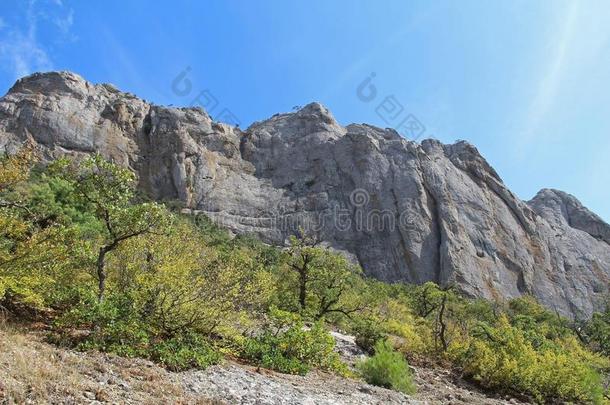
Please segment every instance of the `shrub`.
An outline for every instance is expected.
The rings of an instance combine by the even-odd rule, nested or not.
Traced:
[[[173,371],[180,371],[195,368],[204,369],[221,361],[222,356],[199,335],[192,333],[185,333],[185,334],[166,340],[160,342],[152,346],[150,355],[151,359],[163,365]]]
[[[370,384],[392,389],[409,394],[415,393],[415,386],[412,380],[412,374],[407,362],[402,355],[394,350],[390,344],[385,340],[380,340],[375,346],[375,355],[357,365],[364,379]]]
[[[160,205],[143,203],[135,189],[135,175],[96,156],[81,163],[61,160],[49,168],[30,171],[33,156],[26,149],[19,155],[0,159],[0,308],[53,308],[40,314],[57,315],[56,341],[83,349],[95,349],[127,356],[148,357],[174,370],[207,366],[221,359],[215,349],[233,355],[241,355],[257,364],[288,373],[304,374],[313,367],[348,373],[333,350],[335,342],[320,322],[307,329],[299,316],[353,329],[358,344],[375,356],[359,366],[364,376],[373,383],[406,391],[413,389],[406,362],[383,341],[388,334],[399,342],[399,350],[409,355],[428,354],[451,360],[488,389],[528,394],[540,401],[599,401],[602,388],[598,371],[610,369],[610,360],[587,349],[610,354],[610,310],[597,314],[571,331],[568,321],[546,309],[529,296],[513,299],[508,304],[466,299],[450,286],[390,284],[364,279],[359,269],[312,238],[294,239],[286,251],[262,244],[252,237],[231,237],[203,216],[178,220]],[[272,322],[252,337],[252,332],[268,314]],[[275,304],[300,315],[268,309]],[[213,336],[216,340],[213,348],[204,338]]]
[[[472,377],[484,387],[496,390],[530,395],[538,402],[561,400],[581,402],[600,402],[602,395],[600,376],[585,358],[573,350],[565,350],[559,341],[543,345],[536,349],[533,342],[528,337],[528,333],[510,325],[508,317],[500,316],[497,326],[480,325],[479,330],[472,339],[453,344],[449,351],[449,356],[462,366],[465,374]],[[574,340],[571,345],[577,344]]]
[[[131,297],[126,295],[110,294],[104,302],[99,302],[93,290],[80,292],[81,302],[56,320],[55,325],[61,337],[51,337],[54,341],[73,346],[80,350],[97,350],[114,353],[118,355],[130,357],[147,357],[150,338],[150,331],[147,326],[138,319]],[[72,335],[73,329],[86,330],[90,331],[86,336]]]
[[[434,344],[433,331],[429,324],[424,319],[411,319],[413,320],[399,322],[392,320],[389,321],[387,327],[390,334],[399,338],[397,342],[398,344],[397,348],[401,353],[409,355],[418,355],[429,354],[434,351]]]
[[[594,350],[610,357],[610,306],[602,313],[594,313],[590,321],[586,324],[584,332],[588,337],[589,343]]]
[[[347,374],[347,368],[339,359],[338,354],[334,352],[334,339],[324,328],[321,323],[315,323],[312,328],[306,329],[302,321],[298,315],[273,309],[271,314],[272,318],[272,324],[266,328],[261,335],[245,340],[242,356],[253,361],[263,367],[273,369],[284,373],[305,375],[313,367],[333,371],[343,374]]]
[[[267,278],[267,273],[251,256],[247,248],[239,248],[223,250],[206,246],[204,236],[187,221],[178,220],[161,235],[148,235],[127,241],[118,249],[108,262],[110,276],[108,280],[109,287],[133,295],[138,312],[143,320],[164,335],[172,335],[187,328],[206,335],[216,334],[218,328],[234,324],[241,315],[253,315],[262,311],[273,287],[273,281]]]
[[[355,321],[352,327],[352,332],[355,336],[355,341],[358,346],[370,354],[373,354],[375,345],[378,341],[384,339],[387,335],[382,329],[379,321],[368,319],[364,319]]]
[[[205,368],[210,365],[218,363],[221,359],[221,355],[205,340],[203,336],[187,329],[170,337],[160,335],[140,318],[133,299],[127,295],[110,294],[104,302],[99,302],[94,292],[81,293],[82,302],[66,313],[56,323],[56,327],[64,334],[54,338],[56,343],[62,343],[74,346],[80,350],[96,350],[113,353],[121,356],[149,358],[173,371],[177,371],[193,368]],[[70,337],[74,327],[89,330],[88,335],[78,338]]]

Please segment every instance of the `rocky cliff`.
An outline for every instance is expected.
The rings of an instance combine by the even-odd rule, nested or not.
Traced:
[[[520,201],[503,183],[498,175],[473,146],[463,141],[449,146],[434,140],[412,143],[391,130],[365,125],[340,126],[326,108],[314,102],[294,113],[278,114],[243,130],[212,120],[205,111],[195,108],[171,108],[154,105],[106,84],[95,85],[70,72],[55,72],[28,76],[18,81],[0,101],[0,149],[12,153],[28,140],[36,144],[47,159],[62,155],[79,155],[97,152],[137,172],[141,189],[158,200],[181,200],[187,211],[205,214],[237,233],[254,233],[269,243],[281,244],[300,227],[320,235],[329,245],[350,255],[361,264],[367,274],[386,281],[454,283],[469,295],[499,300],[529,293],[562,314],[582,317],[599,308],[610,287],[610,226],[580,204],[575,197],[557,190],[542,190],[529,202]]]

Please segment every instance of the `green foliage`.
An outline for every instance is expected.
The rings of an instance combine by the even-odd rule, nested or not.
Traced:
[[[220,248],[221,249],[230,246],[231,242],[231,238],[228,231],[220,227],[213,223],[211,219],[204,215],[199,214],[190,218],[191,223],[204,235],[206,245]]]
[[[293,236],[290,240],[291,245],[288,251],[288,261],[279,279],[283,285],[279,288],[283,293],[281,301],[282,307],[289,310],[298,311],[307,318],[317,320],[324,319],[337,320],[342,317],[349,317],[365,309],[367,303],[366,284],[362,277],[362,271],[359,267],[352,264],[343,256],[323,247],[317,245],[317,241],[307,237],[299,239]]]
[[[72,183],[59,177],[50,176],[45,172],[34,171],[32,178],[25,187],[21,187],[18,191],[19,198],[27,200],[29,209],[37,214],[37,216],[45,221],[52,221],[69,226],[76,226],[86,238],[94,238],[103,231],[103,224],[96,218],[91,205],[79,198]]]
[[[386,338],[387,334],[382,329],[381,323],[377,320],[368,319],[360,319],[354,322],[352,328],[352,332],[355,336],[355,341],[358,346],[370,354],[374,354],[374,348],[377,342]]]
[[[401,354],[395,351],[391,345],[385,340],[380,340],[375,344],[374,349],[375,354],[357,365],[363,377],[368,383],[386,388],[393,389],[405,393],[412,394],[416,391],[415,386],[412,380],[412,373],[407,362]]]
[[[118,294],[110,294],[105,301],[99,302],[92,291],[81,291],[80,299],[77,305],[65,313],[56,321],[55,325],[57,329],[67,335],[54,336],[53,339],[62,343],[76,346],[79,350],[89,350],[93,349],[130,357],[147,357],[150,340],[150,331],[147,326],[140,321],[135,310],[132,297]],[[69,336],[73,329],[90,331],[87,335],[74,337]]]
[[[271,313],[271,322],[260,335],[246,340],[243,347],[243,354],[245,358],[255,362],[263,367],[273,369],[284,373],[304,375],[313,367],[347,374],[346,366],[340,362],[337,354],[333,351],[335,342],[333,338],[320,323],[315,323],[311,328],[307,329],[298,315],[274,309]]]
[[[587,357],[583,349],[579,347],[575,340],[564,342],[556,341],[554,345],[543,345],[536,348],[527,332],[511,325],[507,316],[501,316],[496,326],[481,324],[473,339],[453,343],[448,355],[463,367],[465,373],[471,376],[483,386],[492,389],[530,395],[540,402],[551,401],[559,399],[581,402],[601,402],[602,392],[600,375],[587,361]],[[571,350],[565,350],[567,344]]]
[[[422,318],[429,321],[433,334],[434,350],[437,352],[446,352],[452,340],[460,338],[462,332],[468,329],[467,320],[464,315],[464,311],[467,303],[460,295],[456,293],[452,286],[441,288],[432,282],[429,282],[417,287],[411,292],[412,296],[411,300],[414,304],[416,314]]]
[[[220,361],[221,356],[205,339],[202,335],[190,330],[184,330],[179,334],[169,337],[160,334],[142,319],[133,297],[121,294],[111,294],[100,303],[92,292],[81,292],[80,303],[56,321],[56,328],[70,333],[75,328],[90,331],[86,336],[75,337],[67,336],[55,336],[51,339],[58,343],[75,345],[78,350],[97,350],[114,353],[121,356],[148,358],[174,371],[178,371],[193,368],[205,368]]]
[[[509,302],[509,313],[511,317],[513,325],[524,331],[525,335],[535,348],[545,345],[550,341],[570,335],[571,331],[567,320],[547,310],[541,305],[531,296],[526,296],[514,299]]]
[[[66,278],[71,271],[81,265],[86,256],[85,251],[86,245],[77,229],[70,228],[61,222],[38,209],[40,204],[34,204],[26,191],[30,188],[30,170],[34,157],[30,151],[26,149],[19,154],[0,159],[0,301],[7,293],[28,305],[43,306],[48,303],[47,297],[59,287],[62,278]]]
[[[218,363],[221,353],[237,355],[256,364],[288,373],[304,374],[314,367],[348,375],[334,350],[334,340],[326,328],[328,324],[355,333],[357,343],[375,356],[359,366],[368,382],[412,393],[411,376],[402,355],[415,362],[424,356],[451,363],[487,389],[529,395],[538,401],[599,402],[602,394],[600,372],[610,370],[610,311],[599,313],[572,329],[568,321],[538,304],[531,296],[504,303],[467,299],[452,288],[429,283],[419,286],[393,285],[366,279],[359,268],[311,238],[291,238],[291,246],[284,250],[265,245],[252,236],[234,237],[201,215],[195,218],[175,216],[161,204],[145,202],[136,192],[134,174],[97,156],[78,162],[60,159],[48,168],[31,168],[35,157],[26,149],[21,154],[0,159],[0,306],[13,299],[32,307],[51,307],[57,315],[52,334],[56,343],[152,359],[175,371]],[[391,341],[400,353],[394,351],[386,341]],[[305,320],[314,324],[305,328]]]
[[[96,273],[98,281],[98,300],[102,300],[104,296],[106,287],[106,255],[115,250],[126,241],[144,235],[162,231],[171,223],[171,217],[163,206],[156,203],[139,202],[135,200],[135,174],[128,170],[103,159],[100,154],[96,154],[80,162],[71,161],[66,159],[59,159],[52,164],[49,170],[72,188],[82,204],[90,206],[97,220],[104,224],[99,236],[96,266]]]
[[[279,267],[283,266],[286,260],[286,253],[276,247],[264,244],[254,236],[250,235],[237,235],[232,241],[230,246],[234,248],[244,248],[248,250],[255,261],[265,268],[274,271],[278,271]]]
[[[608,304],[604,312],[596,313],[593,314],[591,319],[587,322],[583,331],[591,347],[596,351],[606,356],[610,357],[610,304]]]
[[[402,352],[409,355],[430,354],[435,350],[432,326],[434,324],[428,319],[417,316],[413,308],[414,295],[418,288],[404,284],[389,284],[372,280],[367,280],[367,287],[369,308],[351,323],[351,329],[356,336],[357,342],[366,350],[372,353],[374,344],[382,337],[389,336],[394,336],[397,344]]]
[[[221,361],[222,357],[210,344],[199,335],[191,332],[169,339],[160,341],[159,343],[154,344],[151,350],[151,358],[155,361],[163,365],[173,371],[180,371],[192,368],[204,369],[211,365],[217,364]]]
[[[200,233],[186,221],[178,221],[162,235],[151,235],[126,242],[109,262],[108,267],[113,275],[109,280],[111,286],[118,291],[132,294],[143,319],[162,334],[171,335],[187,329],[208,335],[216,331],[217,327],[228,326],[237,322],[244,313],[255,315],[262,312],[272,292],[273,286],[269,275],[247,249],[240,248],[224,251],[207,247]]]

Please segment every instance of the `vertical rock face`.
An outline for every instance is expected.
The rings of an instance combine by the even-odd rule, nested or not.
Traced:
[[[137,172],[142,190],[158,200],[179,200],[191,212],[202,212],[237,233],[254,233],[269,243],[281,244],[301,226],[319,234],[330,246],[354,257],[369,275],[387,281],[454,283],[469,295],[499,300],[531,293],[549,307],[569,316],[586,316],[599,307],[610,286],[610,227],[566,192],[543,190],[530,202],[520,201],[502,182],[498,175],[473,146],[463,141],[449,146],[430,139],[419,144],[402,139],[395,131],[366,125],[340,126],[326,108],[315,102],[294,113],[278,114],[243,131],[211,120],[205,111],[195,108],[170,108],[153,105],[108,85],[92,85],[71,72],[55,72],[24,77],[0,101],[0,149],[12,153],[28,140],[36,143],[47,160],[62,155],[81,155],[97,152]]]

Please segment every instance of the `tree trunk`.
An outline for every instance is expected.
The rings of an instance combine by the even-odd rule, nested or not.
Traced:
[[[103,246],[105,247],[100,248],[97,261],[98,290],[98,301],[102,302],[104,298],[106,274],[105,269],[105,257],[109,250],[108,246]]]
[[[304,310],[306,305],[307,281],[307,272],[305,268],[300,272],[299,293],[299,302],[301,310]]]
[[[445,334],[446,330],[446,326],[444,318],[444,314],[446,306],[447,297],[447,293],[445,292],[442,299],[439,312],[438,319],[440,327],[439,332],[439,336],[441,343],[443,347],[443,351],[446,352],[448,348],[448,345]]]

